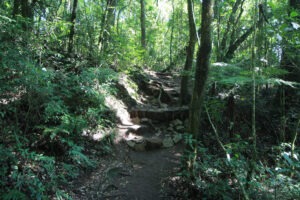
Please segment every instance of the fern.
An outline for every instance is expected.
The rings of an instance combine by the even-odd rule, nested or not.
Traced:
[[[13,190],[9,190],[6,194],[2,195],[1,199],[6,200],[28,200],[27,194],[26,196],[23,192],[22,192],[16,189],[11,189]]]
[[[83,147],[75,145],[73,142],[68,142],[68,144],[71,148],[68,153],[72,160],[79,165],[85,167],[93,167],[95,163],[92,162],[87,156],[82,153],[83,149]]]

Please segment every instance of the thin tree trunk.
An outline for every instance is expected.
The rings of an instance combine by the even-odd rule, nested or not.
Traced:
[[[14,0],[13,5],[13,10],[12,15],[15,19],[16,15],[20,14],[20,10],[19,12],[20,8],[21,1],[19,0]]]
[[[69,38],[68,51],[70,54],[73,50],[74,37],[75,33],[75,27],[76,13],[77,15],[76,10],[77,10],[78,0],[74,0],[73,3],[73,5],[71,17],[71,24]]]
[[[236,0],[236,1],[233,6],[232,11],[227,22],[226,29],[225,29],[223,37],[221,42],[219,52],[220,56],[218,56],[218,61],[222,61],[225,53],[228,41],[228,35],[229,33],[232,29],[232,25],[234,24],[236,13],[239,7],[239,6],[242,2],[242,0]]]
[[[102,48],[103,39],[104,31],[106,26],[107,16],[109,4],[109,2],[108,0],[105,8],[103,16],[102,14],[101,24],[101,28],[98,40],[98,44],[99,50],[100,52]]]
[[[116,18],[115,14],[117,2],[117,0],[107,0],[107,3],[105,11],[103,15],[102,21],[101,24],[101,29],[99,37],[98,46],[99,44],[99,50],[100,52],[103,50],[107,50],[112,38],[111,36],[112,30],[112,28],[115,24],[115,18]]]
[[[174,30],[174,22],[173,20],[172,24],[170,36],[170,40],[169,51],[169,65],[168,70],[172,69],[174,64],[173,61],[173,54],[172,56],[173,50],[172,48],[173,46]]]
[[[291,27],[290,31],[285,32],[285,37],[282,47],[282,52],[281,61],[280,65],[282,69],[284,69],[289,72],[281,78],[288,81],[295,82],[299,82],[300,78],[300,54],[299,49],[289,42],[288,42],[286,38],[292,42],[297,36],[298,31]],[[279,89],[275,98],[275,100],[280,100],[281,128],[280,139],[279,143],[285,142],[286,138],[287,124],[287,118],[286,114],[289,110],[289,108],[296,106],[300,103],[299,95],[296,95],[297,91],[293,88],[287,87],[289,86],[282,85]],[[288,5],[288,11],[289,16],[293,10],[299,13],[300,9],[300,0],[289,0]],[[287,18],[286,24],[291,24],[291,18]],[[300,21],[300,17],[296,17],[296,18],[292,20]],[[295,122],[292,119],[291,122]]]
[[[226,61],[227,61],[233,58],[235,52],[244,41],[253,33],[256,28],[260,28],[262,26],[264,18],[261,16],[255,25],[253,25],[242,35],[231,44],[230,45],[227,52],[226,52],[225,56],[223,60]]]
[[[174,0],[172,0],[172,14],[171,23],[172,21],[171,28],[170,38],[169,53],[169,63],[168,70],[172,69],[173,67],[173,54],[172,56],[173,50],[172,51],[173,44],[174,32],[175,16]]]
[[[33,21],[34,13],[34,7],[37,1],[38,0],[31,0],[33,1],[25,0],[14,0],[13,5],[13,10],[12,15],[15,19],[16,15],[21,15],[24,19],[25,17],[27,21],[24,22],[24,21],[21,22],[22,26],[22,27],[25,31],[31,29],[31,25]]]
[[[191,70],[193,62],[195,46],[197,38],[196,28],[193,11],[193,4],[192,0],[187,0],[188,17],[189,25],[189,42],[187,47],[186,48],[186,59],[183,72],[182,75],[181,82],[180,101],[181,105],[185,105],[189,103],[190,99],[188,91],[188,84],[189,76],[188,72]]]
[[[145,17],[145,4],[144,0],[140,0],[141,8],[140,23],[141,21],[141,44],[144,49],[146,49],[146,32]]]
[[[208,76],[209,67],[212,48],[212,32],[213,10],[213,6],[214,0],[203,0],[202,5],[201,41],[201,44],[197,56],[195,76],[195,80],[193,93],[192,100],[190,108],[190,131],[193,135],[195,139],[198,139],[200,135],[199,130],[200,121],[200,117],[202,109],[205,87]]]

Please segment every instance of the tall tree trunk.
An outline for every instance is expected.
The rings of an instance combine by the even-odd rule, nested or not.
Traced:
[[[283,49],[282,55],[281,66],[289,72],[286,76],[285,74],[285,79],[289,81],[300,82],[300,53],[299,48],[285,42]],[[289,7],[288,14],[290,15],[292,11],[296,11],[298,14],[300,11],[300,0],[289,0]],[[286,38],[292,39],[293,37],[295,42],[300,32],[292,27],[291,27],[291,29],[287,34]],[[287,23],[291,25],[292,22],[300,23],[300,16],[298,16],[291,19],[290,17]]]
[[[217,58],[218,58],[218,62],[222,61],[225,53],[228,42],[228,36],[230,32],[231,31],[235,31],[231,29],[236,19],[236,14],[241,3],[242,5],[243,1],[241,0],[236,0],[236,2],[234,4],[228,20],[227,22],[226,29],[225,29],[223,37],[221,41],[219,50]]]
[[[264,19],[265,18],[261,15],[258,16],[260,16],[258,21],[253,25],[243,34],[232,43],[230,45],[223,59],[225,61],[227,61],[233,58],[235,52],[246,39],[253,33],[256,28],[260,28],[262,26]],[[262,11],[262,4],[260,4],[259,7],[260,7],[260,11]]]
[[[172,46],[173,48],[174,31],[175,19],[175,15],[174,0],[172,0],[172,9],[171,28],[170,38],[169,53],[169,67],[168,65],[167,69],[170,70],[172,69],[174,64],[173,61],[173,51]]]
[[[16,15],[20,15],[27,20],[26,22],[22,21],[22,27],[24,30],[28,30],[31,29],[31,23],[33,22],[34,12],[34,7],[37,1],[38,0],[31,0],[33,1],[25,0],[14,0],[13,5],[13,10],[12,15],[15,19]]]
[[[141,8],[140,22],[141,24],[141,44],[144,49],[146,49],[146,26],[145,22],[146,24],[145,19],[145,2],[144,0],[140,0]]]
[[[187,47],[186,48],[186,59],[183,72],[182,75],[181,81],[180,100],[181,105],[185,105],[189,103],[190,103],[190,96],[188,92],[188,86],[189,76],[188,72],[191,70],[193,62],[195,45],[196,41],[197,41],[196,28],[194,17],[193,8],[193,4],[192,0],[187,0],[188,17],[189,25],[189,42]]]
[[[71,53],[73,50],[74,37],[75,33],[75,23],[76,17],[77,11],[76,13],[78,2],[78,0],[74,0],[73,2],[73,6],[72,10],[71,19],[70,18],[71,24],[69,38],[68,48],[68,52]]]
[[[279,88],[275,100],[277,103],[279,99],[280,104],[281,124],[281,131],[280,135],[279,142],[285,142],[286,138],[286,129],[288,129],[287,122],[287,115],[286,115],[291,107],[297,107],[300,103],[300,96],[295,88],[292,88],[284,85]],[[294,43],[289,42],[285,39],[283,45],[282,49],[281,64],[280,62],[281,68],[285,69],[289,73],[285,75],[284,74],[283,78],[288,81],[295,82],[299,82],[300,78],[300,53],[299,48],[296,47]],[[291,22],[300,23],[300,17],[292,17],[290,16],[286,22],[288,24],[292,27],[285,33],[287,35],[283,38],[288,38],[289,41],[296,41],[296,37],[298,36],[298,30],[293,28]],[[300,9],[300,0],[289,0],[288,14],[290,15],[294,11],[299,13]],[[289,123],[293,123],[295,119],[291,119]]]
[[[195,139],[198,139],[200,135],[199,130],[201,110],[202,110],[205,87],[208,76],[209,67],[212,48],[212,34],[213,8],[214,0],[203,0],[202,2],[201,37],[201,42],[197,57],[195,76],[195,80],[193,93],[192,100],[190,108],[190,131],[193,135]]]
[[[13,5],[13,11],[12,15],[15,19],[16,15],[20,14],[20,9],[21,1],[19,0],[14,0]]]
[[[100,53],[102,50],[106,50],[108,46],[111,41],[111,30],[115,23],[115,14],[117,2],[117,0],[107,0],[107,4],[102,18],[101,25],[101,29],[98,42],[99,49]]]

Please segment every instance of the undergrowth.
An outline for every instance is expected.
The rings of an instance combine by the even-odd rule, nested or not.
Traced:
[[[47,199],[51,198],[62,199],[68,199],[72,198],[63,189],[68,182],[78,176],[82,170],[87,170],[96,166],[96,160],[91,156],[87,147],[87,139],[82,136],[84,129],[96,129],[100,127],[110,127],[114,118],[110,111],[104,104],[104,96],[100,91],[110,92],[110,86],[116,77],[116,73],[108,68],[81,66],[85,70],[74,70],[64,69],[63,63],[69,58],[65,55],[56,52],[56,56],[62,57],[61,69],[55,69],[50,65],[55,63],[55,56],[42,58],[48,60],[47,64],[38,62],[34,56],[37,49],[33,46],[24,43],[30,42],[34,43],[36,41],[16,36],[19,33],[8,32],[12,35],[4,36],[18,39],[0,43],[0,132],[1,136],[0,153],[0,199],[8,200],[13,199]],[[94,143],[98,147],[99,155],[107,153],[109,142]],[[15,31],[18,24],[10,23],[1,26]],[[73,65],[79,63],[74,59]]]

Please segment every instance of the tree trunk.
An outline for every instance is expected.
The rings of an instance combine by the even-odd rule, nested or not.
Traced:
[[[188,12],[189,28],[189,42],[187,47],[186,48],[186,59],[184,68],[181,80],[180,102],[182,106],[183,105],[190,103],[190,98],[191,98],[188,92],[188,84],[189,76],[188,72],[191,70],[193,62],[194,54],[195,44],[197,40],[196,25],[195,25],[193,9],[193,4],[192,0],[188,0],[187,5]]]
[[[24,30],[27,30],[31,28],[30,22],[31,23],[32,23],[34,16],[34,7],[37,1],[37,0],[30,1],[28,0],[14,0],[13,5],[13,10],[12,15],[15,19],[16,15],[20,15],[27,20],[30,20],[25,22],[23,20],[22,25],[22,26]]]
[[[190,130],[189,130],[194,137],[194,139],[198,139],[200,134],[199,133],[200,118],[202,107],[205,88],[206,83],[208,75],[211,54],[212,48],[212,32],[213,10],[213,6],[214,0],[203,0],[202,4],[201,35],[201,44],[197,56],[195,76],[195,80],[193,93],[192,100],[190,108]]]
[[[108,46],[111,40],[111,30],[115,23],[115,13],[117,2],[117,0],[107,0],[107,4],[102,18],[101,25],[101,29],[98,42],[99,49],[100,53],[101,51],[107,49]]]
[[[291,138],[286,138],[286,132],[289,127],[287,124],[287,114],[290,108],[297,107],[300,103],[300,96],[295,88],[288,87],[283,85],[278,90],[277,94],[275,98],[275,102],[280,102],[279,110],[281,115],[281,122],[280,126],[281,134],[280,132],[279,142],[285,142],[285,140]],[[288,73],[282,77],[284,79],[288,81],[295,82],[299,82],[300,78],[300,53],[299,48],[296,47],[294,43],[289,42],[285,39],[283,45],[282,50],[281,68],[286,70]],[[297,41],[295,39],[298,35],[298,30],[293,29],[291,22],[295,22],[299,23],[300,17],[291,17],[285,22],[292,27],[285,33],[285,38],[288,38],[289,41]],[[289,0],[288,14],[290,15],[293,10],[299,13],[300,9],[300,0]],[[297,123],[292,118],[289,123]]]
[[[286,80],[295,82],[299,82],[300,78],[300,55],[299,48],[289,44],[285,44],[283,49],[282,56],[281,66],[289,72],[285,77]],[[290,15],[292,11],[296,11],[298,14],[300,11],[300,0],[290,0],[289,3],[289,15]],[[299,33],[297,30],[292,27],[287,36],[286,38],[292,39],[292,38],[296,39],[293,41],[296,41],[297,36],[298,38]],[[291,20],[286,23],[292,24],[290,23],[293,22],[299,23],[300,21],[300,16],[298,16],[288,20]]]
[[[230,32],[235,30],[232,30],[232,26],[234,23],[236,18],[236,14],[240,5],[241,4],[243,3],[242,0],[236,0],[236,2],[234,4],[228,20],[227,23],[222,40],[220,44],[220,48],[218,54],[218,60],[216,61],[221,62],[223,60],[224,54],[225,53],[228,42],[228,36]]]
[[[144,0],[140,0],[141,8],[140,22],[141,24],[141,44],[144,49],[146,49],[146,32],[145,17],[145,2]]]
[[[231,44],[230,45],[227,51],[223,60],[226,61],[227,61],[233,58],[235,52],[239,47],[253,32],[256,28],[260,28],[262,26],[263,22],[264,19],[262,15],[260,15],[259,19],[255,25],[253,25],[243,34]],[[262,9],[262,5],[260,3],[260,9]]]
[[[16,16],[16,15],[20,14],[20,7],[21,1],[19,0],[14,0],[13,5],[13,11],[12,15],[14,19]]]
[[[73,50],[74,37],[75,33],[75,26],[76,14],[78,13],[76,13],[78,2],[78,0],[74,0],[73,3],[73,5],[71,17],[70,21],[71,23],[69,38],[68,51],[70,54]]]

